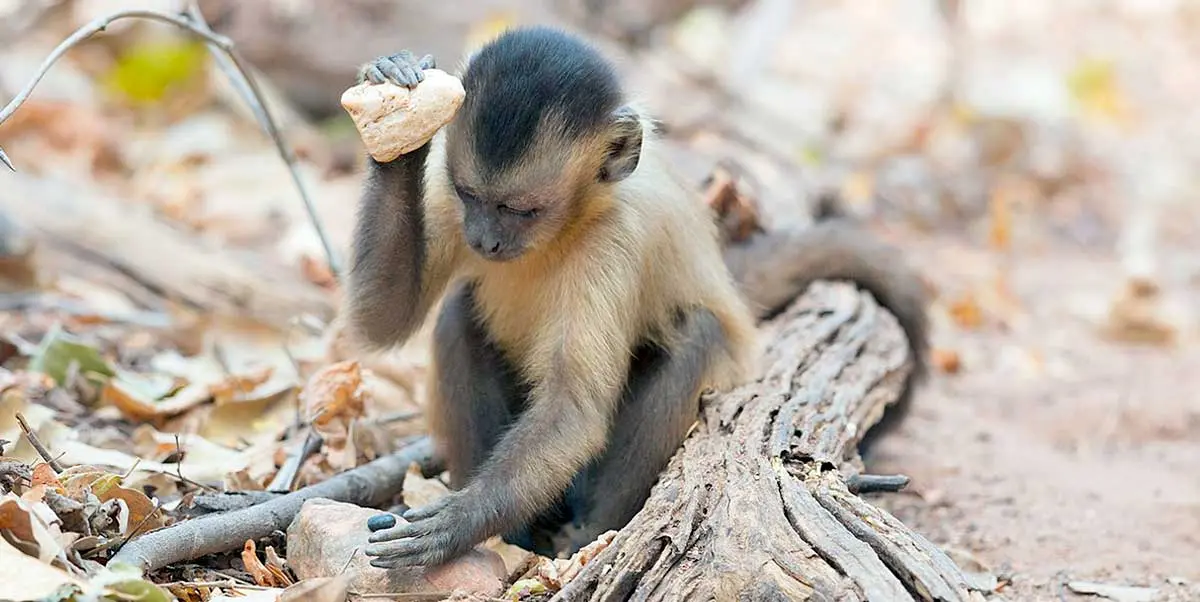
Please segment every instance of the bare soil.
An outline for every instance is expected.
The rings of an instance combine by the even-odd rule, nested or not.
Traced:
[[[917,397],[910,418],[895,435],[880,442],[868,465],[875,472],[908,474],[913,481],[906,493],[879,497],[876,501],[933,541],[976,560],[1010,583],[1002,591],[1009,600],[1076,600],[1066,583],[1077,580],[1159,588],[1163,600],[1200,600],[1200,392],[1200,354],[1191,335],[1174,348],[1111,342],[1100,336],[1086,306],[1105,303],[1119,271],[1115,256],[1061,247],[1052,251],[1007,259],[1008,288],[1020,308],[1007,328],[985,325],[975,331],[949,326],[935,334],[935,347],[958,352],[962,365],[958,374],[938,373]],[[999,255],[940,236],[905,241],[905,249],[923,262],[932,281],[942,290],[961,285],[964,280],[987,280],[1000,263]],[[1172,284],[1171,291],[1192,308],[1200,301],[1194,277]],[[1168,259],[1196,258],[1197,246],[1163,252]]]

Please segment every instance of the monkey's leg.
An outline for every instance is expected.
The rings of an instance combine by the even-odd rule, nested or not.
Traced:
[[[572,545],[576,548],[590,542],[606,530],[622,528],[640,509],[654,484],[698,416],[701,386],[712,359],[723,352],[725,338],[718,319],[706,309],[697,309],[681,315],[678,333],[671,348],[663,348],[646,345],[639,349],[631,371],[629,383],[612,429],[607,451],[590,470],[584,497],[582,530],[572,535]]]
[[[507,427],[511,424],[524,401],[526,393],[510,364],[488,337],[475,311],[474,284],[465,282],[449,293],[440,311],[433,334],[434,382],[433,401],[426,410],[430,426],[440,456],[445,460],[452,489],[461,489],[485,461]]]

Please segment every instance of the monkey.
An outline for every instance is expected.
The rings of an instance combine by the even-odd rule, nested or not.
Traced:
[[[375,567],[436,566],[452,560],[493,535],[529,547],[535,528],[571,517],[581,528],[574,546],[632,519],[698,417],[702,392],[729,388],[746,378],[758,358],[757,322],[812,278],[790,269],[779,286],[757,275],[759,252],[783,252],[771,235],[741,249],[722,250],[712,211],[673,174],[661,149],[656,123],[622,88],[611,63],[577,35],[539,25],[508,30],[470,54],[459,72],[466,96],[455,117],[422,146],[387,163],[368,157],[346,279],[345,322],[349,336],[368,351],[400,346],[435,313],[427,419],[437,454],[449,471],[451,492],[436,502],[404,512],[406,522],[373,531],[364,550]],[[789,258],[825,277],[868,275],[868,285],[887,284],[893,260],[872,267],[873,254],[828,270],[816,249],[798,239],[784,242]],[[436,60],[406,51],[373,60],[359,69],[358,80],[416,87]],[[890,309],[917,312],[901,320],[906,327],[923,328],[920,303],[909,288],[898,288],[898,299],[887,289],[875,292]],[[830,249],[853,247],[830,230]]]

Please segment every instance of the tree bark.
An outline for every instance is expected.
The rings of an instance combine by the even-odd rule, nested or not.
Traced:
[[[778,318],[764,325],[765,349],[762,376],[732,391],[706,397],[701,422],[671,462],[641,512],[552,600],[872,600],[980,600],[983,595],[942,551],[895,518],[848,491],[844,480],[859,471],[858,440],[899,396],[911,364],[903,334],[894,318],[869,296],[844,283],[817,283]]]

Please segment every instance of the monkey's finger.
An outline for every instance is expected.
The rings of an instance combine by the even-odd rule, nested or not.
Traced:
[[[388,80],[395,84],[403,86],[407,84],[408,79],[404,69],[404,64],[393,60],[389,58],[384,58],[376,62],[376,66]]]
[[[432,69],[436,68],[436,62],[432,54],[427,54],[420,59],[419,64],[422,69]]]
[[[405,49],[400,51],[389,58],[398,64],[405,64],[412,65],[417,63],[416,58],[410,50]]]
[[[368,537],[368,542],[372,543],[389,541],[406,538],[419,537],[429,534],[432,530],[431,526],[427,523],[403,523],[393,527],[372,532]]]
[[[446,507],[449,502],[448,498],[442,498],[442,499],[418,508],[413,508],[404,513],[403,518],[411,522],[423,521],[433,516]]]
[[[419,68],[413,63],[405,63],[400,66],[400,70],[403,75],[404,81],[404,85],[408,87],[414,87],[421,82],[424,78],[423,74]]]
[[[427,551],[431,543],[422,537],[421,539],[407,539],[392,541],[371,543],[363,548],[364,554],[371,557],[376,557],[381,560],[393,562],[401,562],[403,557],[418,555]]]
[[[375,84],[380,84],[384,82],[385,78],[382,72],[377,65],[370,65],[365,69],[364,74],[365,78]]]

